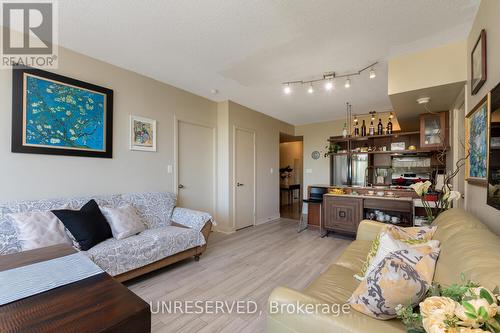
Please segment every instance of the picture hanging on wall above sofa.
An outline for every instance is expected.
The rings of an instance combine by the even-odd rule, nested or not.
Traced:
[[[12,152],[23,153],[78,156],[112,158],[112,126],[113,90],[42,70],[18,66],[13,69],[13,87],[12,146]]]
[[[466,115],[465,122],[465,144],[466,152],[469,152],[469,156],[466,162],[466,180],[470,183],[485,186],[487,181],[487,162],[488,143],[489,105],[488,101],[489,95],[486,95],[473,109],[470,113]]]
[[[500,210],[500,83],[490,92],[490,134],[489,157],[488,180],[488,185],[487,204]]]

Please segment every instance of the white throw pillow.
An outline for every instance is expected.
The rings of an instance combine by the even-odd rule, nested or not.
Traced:
[[[59,244],[68,244],[72,245],[72,242],[66,233],[65,227],[59,219],[50,211],[44,211],[40,212],[29,212],[6,214],[14,223],[18,231],[18,238],[20,242],[22,250],[25,251],[49,246]]]
[[[392,252],[403,250],[410,248],[430,247],[432,249],[439,249],[440,242],[437,240],[422,241],[418,243],[410,243],[395,239],[387,232],[382,232],[380,235],[380,244],[376,254],[369,266],[366,272],[366,276],[384,260],[384,258]]]
[[[113,236],[116,239],[123,239],[128,237],[139,233],[145,230],[146,226],[138,215],[136,209],[131,205],[129,204],[122,207],[116,208],[104,207],[100,207],[101,211],[110,225]]]

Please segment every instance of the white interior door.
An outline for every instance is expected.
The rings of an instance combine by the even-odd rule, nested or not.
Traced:
[[[254,225],[255,213],[255,132],[238,128],[235,128],[234,133],[234,209],[234,221],[235,229],[239,229]]]
[[[211,213],[214,214],[214,171],[215,173],[214,164],[215,159],[214,152],[214,128],[182,121],[178,121],[178,152],[177,175],[178,197],[178,205],[184,207]]]

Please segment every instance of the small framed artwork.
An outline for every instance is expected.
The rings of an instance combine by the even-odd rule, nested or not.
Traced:
[[[487,185],[488,149],[488,136],[489,114],[489,93],[478,103],[470,113],[466,115],[465,124],[465,146],[466,150],[469,154],[466,164],[465,172],[466,176],[466,180],[470,183],[480,185]]]
[[[15,66],[13,70],[12,130],[11,152],[22,153],[61,155],[112,158],[113,91],[107,88],[37,69]]]
[[[156,120],[146,118],[138,116],[132,115],[130,117],[130,150],[151,151],[156,152],[156,137],[157,133],[156,128]]]
[[[473,96],[478,92],[485,82],[487,78],[487,56],[486,31],[483,29],[480,34],[471,54],[471,90]]]

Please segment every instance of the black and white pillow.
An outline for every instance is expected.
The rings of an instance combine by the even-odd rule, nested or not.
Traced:
[[[56,215],[73,237],[78,244],[81,250],[86,251],[101,242],[112,237],[112,234],[110,226],[100,210],[98,205],[95,200],[91,200],[79,210],[53,210],[52,212]]]

